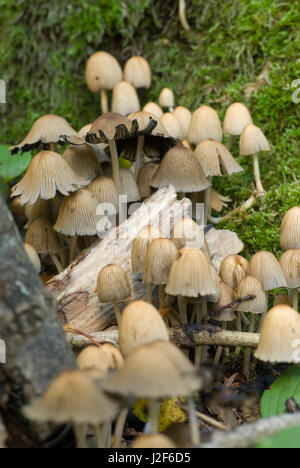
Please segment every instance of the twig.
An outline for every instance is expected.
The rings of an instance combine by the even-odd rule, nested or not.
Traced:
[[[87,334],[81,331],[66,325],[67,326],[63,326],[63,331],[64,329],[65,333],[69,333],[77,335],[80,335],[84,337],[98,347],[100,347],[100,343],[94,339],[94,338]]]
[[[196,411],[196,416],[203,421],[209,425],[218,429],[222,431],[227,431],[227,427],[223,424],[217,421],[211,417],[202,413]]]
[[[229,304],[226,305],[221,307],[217,307],[214,311],[216,313],[218,313],[229,308],[231,308],[235,305],[240,304],[240,303],[255,299],[256,297],[256,295],[249,295],[244,297],[238,298],[234,301]]]

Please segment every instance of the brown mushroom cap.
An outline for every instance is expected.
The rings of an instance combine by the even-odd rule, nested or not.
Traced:
[[[132,449],[153,448],[153,449],[164,448],[174,449],[177,447],[176,446],[173,441],[163,434],[150,434],[146,435],[143,435],[136,438],[133,442],[131,447]]]
[[[161,92],[159,98],[159,105],[163,108],[173,108],[174,106],[175,99],[174,98],[174,94],[172,90],[168,88],[164,88]]]
[[[126,63],[124,69],[124,79],[128,82],[132,84],[136,88],[146,88],[146,89],[150,88],[152,79],[152,75],[150,66],[148,62],[145,58],[138,56],[134,56],[129,59]]]
[[[182,129],[183,134],[182,139],[183,140],[188,138],[188,134],[190,123],[191,123],[192,115],[191,111],[187,108],[182,106],[175,107],[174,114],[179,121]]]
[[[89,133],[85,137],[86,141],[91,144],[107,143],[112,140],[119,140],[130,138],[132,137],[132,122],[126,117],[116,113],[106,113],[102,115],[93,123]]]
[[[113,368],[116,369],[120,369],[124,364],[124,359],[119,349],[115,346],[110,343],[106,343],[102,345],[101,346],[101,351],[102,351],[109,355],[110,358],[113,364]]]
[[[254,276],[259,279],[262,283],[265,291],[269,291],[276,288],[287,287],[286,279],[282,270],[279,263],[276,258],[272,253],[265,251],[260,251],[255,254],[251,259],[249,263],[247,274]]]
[[[119,64],[115,58],[111,55],[104,51],[100,51],[92,55],[89,59],[87,63],[86,70],[86,78],[87,84],[92,93],[96,93],[102,90],[112,90],[122,79],[123,73],[121,68]]]
[[[161,124],[162,124],[170,136],[171,136],[176,139],[182,140],[184,138],[184,134],[183,129],[181,126],[180,122],[174,114],[170,112],[168,112],[163,114],[163,115],[160,119]]]
[[[63,154],[63,158],[66,160],[69,165],[77,175],[85,179],[92,180],[101,174],[101,168],[96,154],[92,147],[88,145],[76,146],[72,145],[67,148]]]
[[[233,157],[227,148],[220,142],[208,139],[199,143],[195,151],[195,155],[197,158],[206,177],[211,176],[221,176],[221,166],[227,175],[231,175],[237,173],[244,172],[244,170],[237,162]]]
[[[191,143],[198,145],[202,141],[208,139],[212,139],[221,142],[223,134],[222,129],[221,123],[217,113],[214,109],[208,106],[202,106],[196,110],[192,116],[192,119],[190,124],[188,138]]]
[[[25,207],[25,215],[27,219],[27,222],[24,229],[28,229],[34,221],[38,218],[42,218],[47,219],[50,221],[52,217],[51,208],[51,203],[47,200],[38,199],[36,203],[32,205],[26,204]]]
[[[299,353],[297,353],[297,346],[299,346],[300,334],[300,315],[293,309],[286,305],[277,305],[269,311],[264,320],[260,337],[259,345],[255,353],[255,357],[263,361],[275,363],[276,362],[280,363],[282,362],[299,364]]]
[[[54,230],[52,224],[47,220],[42,218],[38,218],[32,223],[27,232],[25,238],[25,242],[30,245],[34,247],[38,254],[54,255],[59,255],[64,252],[63,247],[59,239],[57,234]]]
[[[119,301],[123,301],[127,299],[131,296],[131,287],[128,276],[125,270],[118,265],[112,264],[106,266],[99,272],[97,282],[97,291],[98,297],[100,302],[107,303]]]
[[[108,372],[110,368],[114,368],[112,358],[99,347],[93,346],[88,346],[78,355],[77,360],[78,365],[81,370],[94,370],[99,371],[99,376],[104,377]]]
[[[261,130],[256,126],[250,123],[243,131],[240,140],[240,155],[243,156],[254,155],[257,153],[264,151],[270,151],[270,147],[267,139]]]
[[[117,214],[119,210],[119,193],[116,186],[114,182],[110,177],[104,176],[99,176],[87,187],[97,198],[100,203],[108,203],[112,204],[115,208]]]
[[[25,243],[23,244],[24,248],[24,249],[29,259],[33,265],[35,269],[35,271],[39,274],[41,271],[41,262],[38,254],[34,247],[32,245]]]
[[[181,218],[175,225],[173,230],[171,234],[171,238],[172,242],[176,245],[177,249],[180,250],[185,247],[199,248],[205,252],[210,259],[209,250],[205,237],[204,228],[196,223],[193,219],[189,218]]]
[[[262,314],[266,312],[268,308],[267,296],[264,290],[263,285],[260,280],[253,276],[248,275],[242,280],[238,286],[237,291],[237,298],[243,298],[252,295],[256,296],[254,299],[245,301],[238,304],[236,310],[242,312],[250,312],[254,314]]]
[[[168,239],[164,239],[160,238],[152,241],[148,247],[144,264],[143,281],[145,283],[151,283],[157,285],[162,285],[167,284],[170,272],[173,262],[177,256],[178,251],[175,245],[172,241]]]
[[[148,225],[142,228],[133,242],[131,258],[132,262],[132,267],[133,273],[142,273],[144,269],[144,263],[148,247],[153,239],[157,239],[162,237],[161,233],[156,227]]]
[[[125,81],[122,81],[114,87],[112,101],[112,112],[121,114],[121,115],[125,116],[134,112],[138,112],[140,109],[140,105],[139,98],[137,94],[136,89],[129,83]]]
[[[137,183],[140,195],[142,199],[145,198],[149,197],[151,194],[151,181],[156,172],[159,167],[159,163],[155,163],[149,162],[150,163],[145,163],[141,168],[138,174],[137,181]]]
[[[212,189],[211,194],[211,208],[218,212],[221,212],[224,208],[228,207],[228,202],[229,204],[232,200],[228,197],[226,197],[217,192],[216,190]]]
[[[295,206],[288,211],[283,218],[281,225],[280,232],[280,243],[282,248],[286,250],[291,249],[300,249],[300,206]]]
[[[279,261],[280,265],[285,276],[287,282],[287,286],[290,288],[295,289],[300,287],[300,249],[289,249],[282,255]]]
[[[87,124],[79,130],[78,135],[81,138],[85,138],[85,137],[90,130],[92,126],[92,123],[88,124]]]
[[[220,269],[220,276],[223,282],[228,284],[235,289],[239,284],[246,276],[248,267],[248,262],[244,257],[237,255],[228,255],[222,262]]]
[[[225,135],[231,135],[236,136],[241,135],[243,131],[246,126],[253,123],[250,113],[247,107],[243,103],[236,102],[228,107],[225,116],[224,120],[223,129]]]
[[[144,106],[143,111],[147,112],[153,115],[158,119],[160,119],[163,114],[163,111],[159,105],[154,102],[149,102]]]

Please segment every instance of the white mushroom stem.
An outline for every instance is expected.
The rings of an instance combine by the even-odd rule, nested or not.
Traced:
[[[52,254],[49,255],[59,274],[60,273],[64,270],[63,269],[62,264],[61,263],[57,257],[56,255]]]
[[[75,258],[76,256],[76,251],[78,239],[78,237],[76,234],[72,239],[70,247],[69,259],[70,265]]]
[[[243,375],[248,379],[249,379],[250,371],[251,350],[250,348],[249,348],[247,348],[245,352],[243,370]],[[255,329],[256,315],[251,313],[250,317],[249,332],[250,333],[254,333]]]
[[[153,284],[151,283],[147,283],[147,303],[148,301],[151,305],[152,304],[153,296]]]
[[[260,176],[260,172],[258,155],[256,154],[254,155],[253,156],[254,175],[255,178],[256,186],[258,193],[259,194],[264,194],[265,192],[264,188],[263,188]]]
[[[96,445],[98,449],[101,448],[105,448],[106,442],[106,428],[104,424],[102,424],[100,425],[95,427],[94,430],[95,428]]]
[[[216,366],[218,365],[223,352],[224,347],[218,346],[215,357],[213,363],[214,366]],[[222,322],[222,328],[225,332],[227,328],[227,324],[226,322]],[[229,355],[229,348],[225,348],[227,350]]]
[[[264,320],[267,314],[267,311],[266,311],[261,315],[260,320],[257,331],[257,333],[260,333],[261,332]],[[267,305],[269,302],[269,292],[266,292],[267,301]]]
[[[114,181],[119,193],[120,193],[120,177],[119,160],[116,142],[115,140],[110,140],[109,143],[112,165],[112,177]]]
[[[114,309],[117,323],[119,327],[121,320],[121,316],[122,316],[120,307],[118,302],[114,301],[113,304]]]
[[[142,135],[138,137],[137,147],[135,163],[134,170],[135,179],[137,180],[138,175],[141,168],[143,164],[144,160],[144,154],[143,152],[145,140],[145,136],[143,135]]]
[[[291,290],[292,306],[297,312],[299,308],[299,295],[298,288],[295,288]]]
[[[159,305],[160,309],[161,309],[165,308],[166,304],[165,289],[165,285],[159,285]]]
[[[200,442],[200,435],[198,423],[198,419],[196,415],[196,410],[193,398],[190,395],[188,402],[188,413],[189,421],[190,437],[190,441],[192,446],[197,446]]]
[[[115,428],[114,437],[114,441],[112,447],[113,448],[121,448],[122,436],[128,413],[128,408],[124,408],[120,413],[117,420]]]
[[[109,112],[108,100],[107,91],[105,90],[101,90],[100,96],[101,104],[101,109],[103,114]]]
[[[178,4],[179,12],[179,18],[182,26],[186,31],[190,31],[191,29],[186,17],[185,6],[186,8],[185,1],[186,0],[179,0]]]
[[[86,425],[74,424],[73,428],[76,440],[76,445],[77,449],[86,449],[87,447],[86,438],[86,434],[87,430]]]
[[[212,184],[212,178],[210,177],[208,177],[208,179],[211,183],[211,185],[207,188],[205,192],[204,209],[204,222],[205,226],[207,225],[211,210],[211,202]]]
[[[159,416],[161,403],[159,400],[153,399],[149,399],[148,404],[148,409],[149,415],[148,422],[150,426],[150,433],[158,433],[159,429]]]
[[[241,312],[237,312],[236,327],[237,332],[241,332],[242,330],[242,323]],[[240,347],[237,347],[235,351],[235,353],[237,356],[240,355],[241,349]]]
[[[183,324],[187,324],[188,320],[187,319],[187,298],[182,296],[178,296],[178,305],[180,316],[180,318]]]
[[[226,144],[227,149],[230,151],[233,145],[235,138],[235,136],[234,135],[230,135],[230,136]]]
[[[195,355],[194,362],[196,367],[200,367],[201,363],[205,361],[206,360],[207,352],[207,346],[196,347],[198,348],[195,351]],[[201,307],[201,304],[198,305],[197,310],[197,314],[196,323],[200,323],[207,315],[207,301],[203,301]]]

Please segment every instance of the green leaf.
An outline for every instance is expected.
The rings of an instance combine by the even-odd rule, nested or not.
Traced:
[[[9,145],[0,145],[0,175],[6,183],[16,178],[25,172],[29,165],[31,160],[31,153],[25,153],[22,155],[11,155],[9,151]]]
[[[131,162],[121,157],[119,159],[119,166],[122,168],[126,169],[130,169],[131,167]]]
[[[264,439],[256,448],[274,448],[278,449],[283,448],[300,448],[300,426],[296,426],[283,431],[272,437]]]
[[[300,403],[300,367],[296,366],[292,366],[285,371],[280,378],[275,381],[270,390],[265,391],[261,403],[261,413],[263,418],[266,418],[282,414],[285,412],[285,404],[288,399],[293,397],[299,405]]]

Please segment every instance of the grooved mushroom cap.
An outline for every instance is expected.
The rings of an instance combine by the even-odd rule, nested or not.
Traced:
[[[45,200],[49,200],[55,198],[57,191],[66,196],[70,193],[88,185],[90,181],[76,174],[62,156],[58,153],[47,151],[43,151],[34,156],[22,180],[12,188],[12,197],[19,196],[22,204],[28,203],[32,205],[40,198]]]
[[[186,139],[188,138],[188,134],[190,123],[191,123],[192,115],[191,111],[187,108],[182,106],[177,106],[179,107],[176,107],[173,113],[179,121],[182,129],[182,140]]]
[[[212,139],[221,142],[223,134],[222,129],[221,123],[218,115],[216,111],[212,108],[208,106],[202,106],[196,110],[192,116],[192,118],[189,129],[188,138],[189,142],[198,145],[202,141],[208,139]]]
[[[161,92],[159,98],[159,105],[163,108],[173,108],[175,100],[174,99],[174,95],[172,90],[168,88],[164,88]]]
[[[280,243],[282,248],[286,250],[291,249],[300,249],[300,206],[295,206],[288,211],[283,218],[281,225],[280,232]]]
[[[285,276],[287,282],[287,286],[290,288],[295,289],[300,287],[300,249],[290,249],[283,254],[280,259],[279,262]]]
[[[192,394],[200,389],[201,385],[201,380],[196,374],[195,368],[191,373],[191,364],[183,354],[182,358],[186,365],[182,371],[182,364],[174,363],[172,358],[157,344],[161,342],[156,342],[138,348],[131,353],[126,360],[124,365],[117,374],[110,377],[103,382],[102,387],[107,393],[119,395],[125,397],[163,399]]]
[[[144,135],[149,135],[161,137],[170,137],[165,127],[155,115],[148,112],[142,111],[137,112],[131,113],[128,117],[133,123],[133,125],[136,129],[136,131],[139,136]]]
[[[140,110],[140,104],[138,96],[135,88],[129,83],[124,80],[116,85],[113,91],[112,102],[112,112],[121,114],[125,116],[131,113],[136,112]]]
[[[148,435],[143,435],[136,438],[133,442],[131,448],[133,449],[154,448],[158,449],[159,448],[168,448],[173,449],[177,448],[173,441],[169,438],[163,434],[146,434]]]
[[[24,248],[24,249],[29,259],[34,267],[36,272],[39,274],[41,271],[41,262],[38,254],[34,247],[32,245],[25,243],[23,244]]]
[[[113,369],[114,365],[111,356],[104,352],[100,347],[92,346],[88,346],[78,355],[77,360],[78,367],[82,370],[88,370],[99,371],[99,377],[105,377],[108,373],[110,368]]]
[[[282,362],[299,364],[299,352],[296,351],[299,346],[300,334],[300,317],[297,311],[286,305],[277,305],[269,311],[264,320],[261,332],[259,345],[255,353],[255,357],[263,361],[275,363],[275,362],[282,363]]]
[[[128,82],[132,84],[136,88],[146,88],[146,89],[150,88],[152,79],[152,75],[150,66],[147,60],[140,56],[136,56],[130,58],[126,63],[124,69],[124,79]]]
[[[104,176],[98,176],[87,188],[96,196],[100,204],[107,203],[111,203],[115,208],[117,214],[119,210],[119,193],[116,186],[114,182],[110,177]]]
[[[96,235],[98,218],[96,214],[99,202],[96,196],[88,189],[82,189],[72,194],[68,197],[64,198],[59,213],[54,229],[62,234],[72,237],[76,235],[83,236],[91,236]]]
[[[85,137],[90,130],[92,126],[92,123],[91,123],[89,124],[88,124],[83,127],[79,130],[78,135],[81,138],[85,138]]]
[[[220,212],[224,209],[223,208],[227,207],[229,202],[231,202],[231,199],[228,197],[226,197],[218,193],[216,190],[212,189],[211,194],[211,208],[218,212]]]
[[[193,297],[195,298],[209,296],[216,297],[218,302],[220,292],[219,287],[219,279],[217,274],[209,262],[208,258],[200,249],[190,248],[183,248],[178,254],[178,258],[173,263],[170,273],[166,289],[166,293],[175,296]]]
[[[237,162],[233,157],[227,148],[220,142],[209,139],[200,142],[195,151],[195,155],[199,162],[206,177],[207,176],[221,176],[221,166],[225,173],[229,175],[236,173],[244,172],[244,170]]]
[[[117,113],[107,113],[102,115],[93,123],[89,133],[85,137],[86,142],[92,144],[107,143],[112,140],[126,139],[132,137],[132,122],[128,118]]]
[[[222,262],[220,269],[220,276],[222,281],[228,284],[235,290],[242,280],[246,277],[247,273],[248,265],[248,261],[244,257],[237,255],[228,255]]]
[[[240,140],[240,156],[254,155],[257,153],[264,151],[270,151],[270,147],[267,139],[261,130],[256,126],[250,123],[243,131]]]
[[[151,181],[156,172],[159,167],[159,164],[150,162],[151,163],[145,163],[141,168],[138,174],[137,183],[140,195],[142,199],[145,198],[149,197],[151,194]]]
[[[77,132],[73,129],[65,119],[59,116],[48,114],[50,115],[45,115],[36,120],[28,134],[20,144],[9,149],[12,154],[16,154],[20,149],[23,153],[29,151],[42,145],[46,147],[53,143],[66,144],[62,137],[63,135],[76,136]]]
[[[171,238],[172,242],[176,245],[177,249],[180,250],[185,247],[189,247],[202,249],[208,256],[210,259],[209,250],[205,237],[204,228],[198,225],[193,219],[189,218],[181,218],[175,225],[173,230],[171,234]]]
[[[286,279],[278,261],[275,256],[271,253],[266,251],[260,251],[254,255],[251,259],[249,263],[247,274],[254,276],[259,279],[262,283],[265,291],[269,291],[276,288],[287,287]]]
[[[162,237],[161,232],[155,227],[150,225],[146,225],[148,226],[143,227],[136,237],[133,242],[131,255],[132,267],[133,273],[142,273],[144,269],[144,263],[148,247],[153,239],[157,239]]]
[[[161,123],[167,131],[169,135],[176,139],[180,140],[184,139],[184,133],[180,123],[176,116],[172,113],[168,112],[169,113],[164,113],[160,120]]]
[[[192,151],[182,146],[176,146],[167,152],[163,159],[159,168],[153,178],[151,184],[153,187],[158,188],[167,184],[172,184],[177,192],[197,192],[206,190],[211,184],[205,177],[201,168],[201,167]]]
[[[116,369],[120,369],[124,364],[124,359],[119,349],[115,346],[110,343],[106,343],[102,345],[101,346],[101,350],[107,354],[108,354],[113,364],[113,368]]]
[[[242,280],[238,286],[237,291],[237,297],[240,298],[246,297],[250,295],[255,295],[256,297],[254,299],[242,302],[237,306],[236,310],[243,312],[250,312],[254,314],[262,314],[266,312],[268,308],[268,303],[267,296],[264,290],[263,285],[260,280],[253,276],[248,275]]]
[[[219,285],[220,289],[220,296],[218,304],[218,307],[223,307],[234,302],[236,298],[235,293],[232,287],[226,283],[221,281]],[[216,317],[216,320],[222,322],[230,322],[236,319],[236,315],[235,314],[232,306],[218,313]]]
[[[25,243],[32,245],[39,254],[54,255],[61,254],[64,252],[63,247],[56,232],[54,230],[51,224],[48,220],[42,218],[38,218],[32,223],[27,232],[25,238]]]
[[[158,341],[169,341],[169,335],[165,324],[161,316],[155,307],[148,303],[143,301],[135,301],[125,308],[122,314],[120,325],[119,341],[121,352],[125,357],[132,353],[138,347]]]
[[[148,247],[144,264],[143,281],[145,283],[152,283],[156,285],[162,285],[167,284],[172,264],[176,257],[178,253],[178,251],[175,245],[172,241],[168,239],[164,239],[160,238],[152,241]]]
[[[163,111],[159,105],[154,102],[149,102],[144,106],[143,111],[147,112],[154,115],[157,119],[160,119],[163,114]]]
[[[243,103],[236,102],[228,107],[225,116],[224,120],[223,129],[225,135],[230,135],[237,136],[241,135],[243,131],[246,126],[253,123],[250,113],[247,107]]]
[[[77,146],[72,145],[67,148],[63,154],[63,157],[76,174],[82,178],[92,180],[96,177],[101,174],[101,168],[96,154],[92,147],[86,144],[87,145]]]
[[[115,302],[119,301],[123,301],[131,297],[131,287],[128,276],[125,270],[118,265],[112,264],[106,266],[99,272],[97,282],[97,291],[98,297],[100,302],[105,303]]]
[[[59,424],[68,423],[97,425],[103,423],[113,420],[117,414],[118,408],[117,404],[111,400],[103,393],[99,390],[97,386],[84,372],[76,370],[63,373],[53,381],[41,399],[24,409],[25,416],[34,421],[39,422],[51,422]]]
[[[89,88],[91,92],[96,93],[102,90],[111,90],[122,80],[123,74],[121,67],[115,58],[111,55],[104,51],[100,51],[92,55],[89,59],[87,63],[86,70],[86,81]]]
[[[34,205],[25,204],[25,215],[27,219],[27,222],[24,229],[28,229],[34,221],[38,218],[42,218],[47,219],[50,221],[52,216],[51,215],[51,204],[46,200],[39,199]]]
[[[136,182],[130,170],[129,170],[122,168],[120,170],[120,195],[126,195],[128,203],[138,201],[142,198],[140,196],[138,187]]]

